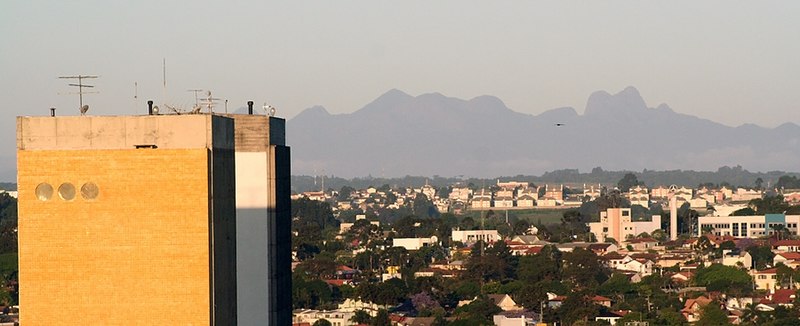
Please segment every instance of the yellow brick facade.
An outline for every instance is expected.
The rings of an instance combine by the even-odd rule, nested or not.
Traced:
[[[210,210],[209,152],[206,148],[192,149],[55,150],[18,150],[20,303],[22,311],[21,325],[212,325],[210,261]],[[75,198],[69,202],[59,197],[58,187],[65,182],[73,183],[76,191]],[[39,200],[34,190],[40,183],[49,183],[53,189],[53,196],[47,201]],[[81,186],[89,182],[96,184],[99,191],[96,199],[84,199],[81,194]]]

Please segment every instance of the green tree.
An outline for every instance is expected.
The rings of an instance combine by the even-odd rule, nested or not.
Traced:
[[[564,265],[563,274],[563,280],[570,282],[575,287],[579,289],[584,288],[588,288],[592,289],[604,282],[608,279],[608,271],[600,262],[597,256],[594,252],[580,248],[575,248],[572,252],[564,253],[563,258]]]
[[[737,295],[747,294],[752,292],[752,279],[746,271],[738,268],[719,264],[712,264],[711,266],[698,269],[694,279],[694,283],[699,286],[705,286],[710,291],[720,291],[728,294]]]
[[[493,324],[491,319],[493,315],[501,311],[501,309],[488,298],[479,296],[477,299],[466,305],[456,309],[455,314],[458,319],[463,319],[479,322],[474,325],[491,325]]]
[[[372,320],[373,321],[369,324],[372,326],[391,326],[391,321],[389,317],[388,311],[384,309],[379,309],[376,315]]]
[[[528,230],[529,230],[531,225],[530,224],[527,220],[523,219],[519,219],[512,224],[512,231],[513,235],[522,235],[526,234]]]
[[[727,317],[727,313],[724,312],[716,302],[712,302],[701,308],[700,319],[693,325],[698,326],[710,326],[731,325]]]
[[[355,189],[347,185],[343,186],[342,186],[339,192],[337,197],[338,201],[348,201],[352,193],[355,192]]]
[[[293,228],[296,221],[302,223],[314,223],[318,225],[320,229],[323,229],[331,227],[338,227],[338,221],[334,218],[332,210],[328,203],[309,199],[307,198],[302,198],[292,201],[291,207],[293,219]]]
[[[0,254],[7,253],[15,253],[18,251],[17,246],[17,227],[18,223],[17,212],[17,199],[5,193],[0,193]]]
[[[618,273],[614,273],[611,277],[598,288],[599,293],[606,296],[615,297],[617,302],[621,302],[625,301],[625,296],[635,294],[636,289],[634,287],[631,283],[628,277],[622,274]]]
[[[353,316],[348,320],[357,324],[368,324],[372,321],[372,317],[370,314],[363,310],[356,310]]]
[[[753,262],[754,268],[760,270],[765,269],[767,265],[771,265],[773,261],[775,255],[768,246],[751,246],[745,250],[751,255]]]
[[[589,300],[589,293],[584,291],[580,291],[569,294],[558,309],[558,316],[564,325],[573,325],[576,321],[581,321],[585,322],[589,320],[593,320],[600,312],[599,307]]]
[[[331,322],[325,319],[319,319],[313,323],[312,326],[333,326]]]
[[[755,213],[760,215],[767,214],[780,214],[785,212],[789,208],[789,204],[785,202],[782,195],[779,194],[774,196],[768,196],[761,198],[754,199],[748,202],[748,207],[752,208],[755,212]]]
[[[626,173],[623,177],[617,184],[618,188],[621,192],[628,192],[632,188],[638,185],[644,186],[644,183],[639,181],[635,174],[631,173]]]

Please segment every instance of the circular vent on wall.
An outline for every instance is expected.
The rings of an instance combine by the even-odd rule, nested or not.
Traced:
[[[50,184],[46,183],[40,183],[35,189],[35,193],[38,199],[42,201],[46,201],[50,199],[52,197],[54,189],[53,188]]]
[[[67,182],[60,185],[58,189],[59,196],[63,199],[68,201],[73,200],[76,194],[76,190],[74,185],[70,183]]]
[[[85,199],[94,199],[98,196],[99,190],[96,184],[92,183],[93,182],[89,182],[82,185],[81,190],[81,196]]]

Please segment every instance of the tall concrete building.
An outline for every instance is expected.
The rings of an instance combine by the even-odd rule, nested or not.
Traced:
[[[609,237],[621,243],[631,236],[636,236],[642,233],[652,233],[654,230],[661,229],[661,217],[658,215],[652,215],[651,221],[637,221],[632,219],[632,212],[630,208],[607,208],[606,211],[601,211],[599,222],[588,222],[590,230],[594,235],[598,242],[605,242]]]
[[[118,325],[141,324],[184,325],[233,325],[237,324],[236,220],[234,119],[213,115],[169,115],[161,116],[89,117],[17,117],[17,143],[19,202],[19,268],[21,319],[22,325]]]
[[[241,326],[270,325],[290,325],[292,321],[291,300],[291,260],[290,171],[290,150],[285,144],[285,120],[263,115],[237,115],[228,115],[235,120],[235,133],[237,237],[238,321]]]

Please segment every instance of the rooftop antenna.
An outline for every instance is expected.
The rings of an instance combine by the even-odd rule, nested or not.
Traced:
[[[166,63],[165,58],[162,58],[162,103],[166,103],[167,99],[166,80]]]
[[[194,92],[195,98],[195,107],[199,106],[199,100],[198,93],[204,91],[201,89],[191,89],[186,91],[190,92]]]
[[[201,104],[207,108],[209,113],[213,113],[213,108],[215,104],[216,106],[216,101],[221,100],[218,98],[213,98],[212,94],[210,90],[206,92],[207,96],[208,97],[204,98]]]
[[[81,111],[81,115],[85,114],[86,109],[84,109],[84,105],[82,101],[82,94],[95,94],[99,92],[95,91],[83,91],[84,88],[94,88],[94,85],[88,85],[83,83],[83,79],[94,79],[100,77],[95,75],[78,75],[74,76],[59,76],[58,79],[76,79],[78,80],[77,84],[71,83],[67,85],[71,86],[78,87],[78,92],[64,93],[63,94],[79,94],[79,107]]]
[[[139,104],[138,103],[138,82],[134,82],[134,113],[137,107],[138,109]]]

